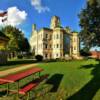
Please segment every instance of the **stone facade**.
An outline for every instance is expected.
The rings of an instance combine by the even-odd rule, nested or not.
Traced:
[[[68,55],[75,58],[79,56],[79,39],[78,34],[74,32],[69,32],[65,30],[67,29],[60,27],[60,18],[56,16],[53,16],[51,20],[51,23],[50,28],[43,28],[38,31],[36,28],[36,25],[33,25],[32,29],[32,33],[30,39],[31,51],[34,52],[35,55],[42,55],[44,59],[50,59],[63,58],[67,55]]]

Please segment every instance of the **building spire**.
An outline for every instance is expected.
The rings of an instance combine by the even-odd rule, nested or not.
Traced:
[[[33,24],[32,27],[32,31],[33,33],[36,29],[36,24]]]
[[[53,29],[60,26],[60,18],[56,16],[53,16],[51,20],[51,23],[50,28]]]

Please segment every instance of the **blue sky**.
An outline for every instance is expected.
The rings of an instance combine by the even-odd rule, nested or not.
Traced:
[[[20,18],[20,24],[17,25],[17,27],[18,27],[24,31],[26,37],[29,38],[32,30],[32,24],[36,24],[38,29],[42,28],[43,27],[49,27],[50,23],[51,17],[55,15],[60,17],[61,21],[61,23],[63,27],[68,26],[73,30],[79,31],[80,30],[79,23],[78,15],[80,12],[83,7],[84,9],[85,3],[86,5],[86,0],[0,0],[0,11],[6,11],[8,8],[15,7],[20,11],[24,11],[23,14],[24,15],[26,14],[28,16],[24,16],[24,19],[22,22]]]

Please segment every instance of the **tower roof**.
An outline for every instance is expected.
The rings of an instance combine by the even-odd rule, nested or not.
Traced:
[[[60,27],[60,18],[57,16],[53,16],[51,19],[51,23],[50,28],[53,29],[57,27]]]
[[[54,18],[61,18],[55,15],[51,17]]]

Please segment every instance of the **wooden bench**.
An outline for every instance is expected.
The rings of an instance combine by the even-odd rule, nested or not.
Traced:
[[[0,82],[7,82],[12,83],[20,80],[31,75],[39,72],[39,74],[42,70],[43,72],[43,69],[37,67],[33,67],[33,68],[26,70],[22,72],[17,73],[5,76],[6,77],[0,78]]]
[[[7,82],[0,81],[0,85],[3,85],[9,83]],[[0,92],[7,90],[7,88],[2,88],[4,89],[0,89]]]
[[[7,83],[9,82],[6,82],[0,81],[0,85],[2,85]]]
[[[7,88],[6,89],[2,88],[4,89],[0,89],[0,91],[7,90],[7,96],[9,92],[9,86],[10,84],[8,83],[12,83],[17,82],[17,87],[19,87],[19,80],[20,80],[33,74],[38,73],[39,73],[39,77],[40,76],[40,72],[44,70],[43,69],[36,67],[32,67],[34,68],[31,68],[27,70],[17,73],[8,75],[4,77],[0,78],[0,85],[7,84]],[[16,89],[19,90],[19,88]]]
[[[36,87],[44,80],[48,78],[48,75],[47,74],[42,76],[40,76],[40,72],[44,70],[43,69],[36,67],[29,69],[22,72],[16,73],[17,74],[8,75],[2,78],[0,78],[0,85],[5,84],[7,84],[7,88],[6,91],[7,89],[7,94],[11,91],[13,93],[17,93],[18,94],[18,98],[19,98],[19,94],[25,95],[29,95],[27,97],[29,98],[30,91]],[[25,86],[21,88],[19,86],[19,80],[20,80],[33,74],[37,74],[35,73],[39,73],[39,77],[29,83]],[[16,84],[17,86],[17,90],[11,90],[9,87],[10,83],[14,83],[14,82],[18,83]]]
[[[48,78],[48,74],[42,76],[41,77],[34,80],[32,81],[34,82],[31,82],[27,85],[21,89],[20,89],[18,93],[24,95],[28,92],[35,88],[36,87],[44,80]]]

